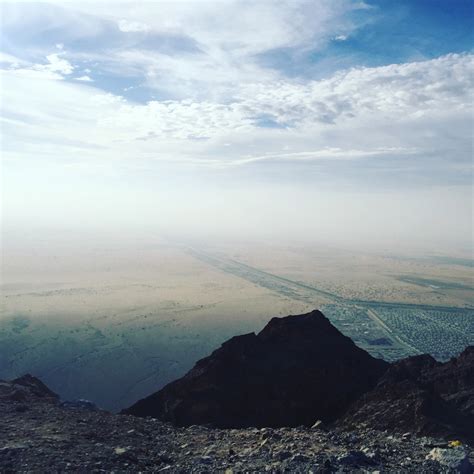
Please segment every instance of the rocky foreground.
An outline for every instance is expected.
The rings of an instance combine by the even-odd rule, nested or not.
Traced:
[[[9,382],[0,381],[0,472],[226,472],[355,472],[472,473],[474,434],[474,347],[468,347],[456,358],[441,364],[428,355],[415,356],[390,364],[372,357],[339,332],[318,310],[304,315],[273,318],[261,332],[232,338],[207,357],[199,361],[188,374],[135,404],[121,414],[106,413],[87,401],[64,402],[37,378],[27,375]]]
[[[451,472],[471,472],[472,452],[470,446],[454,441],[425,437],[416,437],[410,434],[394,435],[388,432],[369,430],[361,426],[350,432],[326,428],[320,423],[313,427],[283,428],[212,429],[201,426],[178,428],[155,419],[113,414],[98,410],[87,403],[61,403],[59,399],[35,378],[27,376],[12,382],[0,382],[0,472],[57,472],[62,471],[85,472],[228,472],[308,472],[319,473],[342,472],[407,472],[420,473]]]

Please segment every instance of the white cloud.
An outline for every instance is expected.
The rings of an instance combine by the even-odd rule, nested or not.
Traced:
[[[112,24],[127,32],[147,32],[162,39],[176,39],[176,51],[162,51],[147,47],[112,48],[106,51],[66,52],[62,43],[56,43],[59,52],[46,54],[47,64],[24,63],[3,55],[10,98],[6,96],[4,120],[18,120],[16,110],[26,110],[19,128],[10,137],[14,153],[23,153],[25,146],[34,147],[33,135],[40,149],[46,141],[51,155],[66,156],[72,145],[61,138],[67,136],[77,145],[85,135],[97,158],[142,156],[146,159],[199,163],[208,166],[263,165],[278,161],[357,160],[379,157],[440,154],[457,148],[456,156],[466,155],[466,136],[472,99],[473,55],[449,55],[428,61],[342,71],[322,80],[289,79],[279,71],[262,65],[258,58],[279,48],[317,48],[332,40],[344,41],[358,27],[347,19],[347,12],[368,7],[361,2],[342,1],[244,2],[228,0],[218,4],[205,2],[142,2],[110,4],[99,2],[67,3],[63,19],[54,15],[54,22],[60,28],[62,20],[69,28],[76,15],[80,28],[86,27],[89,36]],[[143,105],[96,89],[89,72],[92,63],[96,79],[111,72],[119,76],[138,78],[138,82],[121,88],[125,94],[144,85],[156,90],[156,97],[167,95],[171,100],[153,100]],[[180,41],[194,45],[195,50],[179,50]],[[29,97],[36,90],[37,100],[30,104]],[[75,97],[81,106],[72,104],[70,97]],[[72,31],[72,37],[80,37],[81,31]],[[76,71],[83,71],[79,77],[70,77]]]
[[[16,72],[14,73],[24,77],[59,80],[71,74],[75,68],[69,61],[61,57],[64,53],[50,54],[46,56],[47,63],[33,63],[20,59],[8,54],[0,52],[0,66]],[[83,77],[77,79],[82,81],[92,80],[86,76],[82,76]]]
[[[14,56],[0,51],[0,65],[7,66],[15,68],[18,68],[22,66],[28,65],[28,62],[20,59]]]
[[[219,2],[186,1],[162,2],[147,1],[128,3],[115,3],[113,8],[106,2],[86,2],[71,4],[67,7],[101,18],[115,20],[123,31],[142,31],[143,27],[156,33],[183,34],[196,40],[208,52],[223,50],[228,51],[237,51],[253,54],[275,48],[301,45],[310,40],[314,45],[331,37],[335,26],[350,29],[354,26],[341,18],[348,11],[363,9],[367,6],[363,3],[347,0],[304,0],[265,2],[252,2],[233,0],[223,0]]]
[[[63,53],[47,54],[46,59],[48,60],[48,64],[38,64],[34,66],[34,69],[41,71],[45,71],[53,73],[57,73],[63,75],[68,75],[72,73],[74,69],[74,67],[69,61],[59,56]]]
[[[137,21],[129,21],[125,19],[122,19],[118,21],[118,26],[121,32],[147,32],[150,30],[150,26],[144,23]]]
[[[162,52],[159,48],[142,47],[134,42],[130,47],[107,48],[105,53],[91,52],[75,53],[78,59],[98,60],[103,68],[110,73],[134,75],[144,79],[148,87],[175,98],[192,97],[202,99],[230,98],[234,88],[245,82],[251,82],[255,79],[273,81],[281,76],[278,70],[262,66],[262,55],[272,54],[280,48],[291,49],[297,54],[309,49],[316,50],[323,48],[336,34],[343,35],[349,34],[358,27],[358,23],[349,18],[351,12],[365,8],[365,3],[349,0],[304,0],[265,2],[252,2],[232,0],[223,0],[219,2],[202,2],[192,1],[115,3],[112,9],[109,2],[56,3],[65,9],[64,15],[69,31],[71,11],[81,18],[80,26],[93,30],[90,18],[97,20],[96,28],[104,27],[99,21],[114,23],[122,32],[148,32],[149,38],[158,37],[166,44],[168,38],[175,45]],[[76,37],[82,32],[68,32],[69,36]],[[195,48],[191,53],[185,47]]]
[[[310,51],[324,52],[326,43],[348,40],[359,26],[351,12],[368,8],[363,2],[339,0],[176,2],[57,2],[53,6],[46,4],[10,5],[3,25],[20,36],[29,53],[24,60],[19,47],[1,56],[2,157],[9,176],[9,209],[14,221],[20,214],[26,223],[48,216],[56,223],[67,217],[85,227],[94,216],[101,225],[111,216],[126,216],[138,226],[158,220],[177,223],[187,232],[189,219],[206,232],[224,224],[239,232],[265,227],[270,237],[294,227],[294,235],[318,236],[322,220],[333,237],[358,228],[365,239],[382,230],[396,241],[402,220],[424,238],[443,233],[469,240],[472,223],[467,195],[472,191],[466,183],[471,178],[473,55],[447,55],[433,60],[342,71],[316,79],[284,70],[300,64]],[[134,101],[145,89],[158,99],[143,104]],[[381,191],[364,200],[352,198],[369,187]],[[351,197],[341,197],[340,191],[347,188],[354,192]],[[421,193],[409,194],[410,188],[422,188]],[[396,191],[386,200],[391,183]],[[430,188],[442,184],[443,192]],[[249,215],[253,221],[244,228]]]
[[[421,151],[415,148],[391,147],[377,147],[365,150],[357,149],[331,147],[327,147],[322,149],[302,152],[269,153],[262,155],[239,159],[231,163],[234,165],[241,165],[265,161],[311,161],[320,159],[331,160],[339,159],[348,160],[371,157],[381,157],[385,155],[397,156],[410,155],[415,155]]]
[[[469,110],[471,106],[473,78],[470,72],[474,64],[474,55],[447,55],[434,60],[371,68],[356,68],[338,73],[326,80],[310,81],[305,84],[280,81],[271,88],[265,84],[257,83],[246,86],[241,94],[245,99],[245,106],[249,113],[256,115],[263,112],[273,117],[278,123],[289,124],[317,122],[330,123],[350,121],[367,115],[385,117],[391,116],[395,121],[404,120],[408,117],[415,117],[427,112],[460,109]]]
[[[75,80],[85,82],[94,82],[94,80],[92,78],[87,75],[85,75],[75,78]]]
[[[238,140],[238,146],[226,151],[226,157],[220,160],[229,163],[234,159],[239,163],[255,162],[263,150],[273,156],[288,142],[298,152],[305,152],[304,147],[309,147],[309,157],[322,157],[314,150],[322,149],[326,157],[338,158],[353,154],[350,150],[359,149],[364,151],[357,156],[403,154],[402,148],[424,152],[431,151],[440,145],[437,137],[427,143],[425,136],[417,136],[422,129],[426,133],[433,129],[433,122],[448,130],[452,116],[464,117],[470,113],[473,56],[450,55],[435,60],[376,68],[361,68],[338,74],[325,80],[302,83],[280,81],[271,87],[264,83],[249,84],[242,87],[239,96],[231,103],[186,100],[178,101],[151,102],[145,105],[137,105],[121,101],[111,114],[101,117],[100,126],[110,130],[120,130],[120,135],[131,140],[139,139],[151,143],[159,137],[161,145],[165,142],[183,147],[183,142],[191,142],[194,150],[203,149],[205,153],[218,154],[221,143]],[[284,128],[271,130],[260,126],[259,117],[269,118]],[[337,153],[327,153],[327,147],[341,149]],[[400,147],[400,130],[407,145]],[[198,139],[207,139],[199,146],[194,142]],[[413,127],[416,132],[407,132],[406,127]],[[356,130],[360,136],[353,136]]]
[[[121,159],[130,164],[137,160],[162,160],[174,163],[192,163],[218,168],[281,162],[299,162],[398,158],[416,155],[437,161],[454,152],[451,164],[447,161],[445,166],[463,167],[462,159],[470,153],[469,132],[473,79],[471,75],[474,55],[447,55],[434,60],[372,68],[360,68],[338,73],[325,80],[301,82],[280,80],[270,87],[265,83],[244,84],[231,102],[205,100],[168,100],[137,104],[122,97],[104,93],[89,85],[53,80],[59,76],[49,70],[23,69],[4,71],[4,89],[9,92],[3,101],[3,117],[13,128],[8,130],[11,153],[18,158],[32,153],[73,159],[80,152],[82,157],[92,156],[96,159]],[[284,128],[264,128],[265,120],[270,120]],[[22,118],[18,118],[18,110],[24,110]]]

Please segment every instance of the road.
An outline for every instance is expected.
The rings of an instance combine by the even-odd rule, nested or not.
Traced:
[[[474,308],[467,308],[399,302],[392,302],[346,298],[306,283],[285,278],[221,255],[216,255],[201,249],[187,248],[186,250],[191,256],[220,270],[251,282],[256,285],[263,287],[293,300],[302,301],[314,307],[323,307],[329,305],[336,305],[348,309],[365,313],[368,319],[374,323],[378,333],[390,339],[393,345],[392,350],[396,347],[407,355],[420,354],[422,351],[407,341],[407,337],[400,337],[394,329],[378,314],[378,310],[391,309],[414,311],[434,311],[463,314],[474,311]],[[337,316],[333,315],[331,319],[335,325],[339,325],[340,329],[344,328],[353,339],[361,334],[360,328],[356,328],[355,324],[367,324],[359,319],[357,323],[350,316],[343,321]],[[374,350],[381,350],[381,347],[373,347]],[[351,329],[347,329],[348,324],[352,325]],[[424,326],[419,329],[423,330]]]

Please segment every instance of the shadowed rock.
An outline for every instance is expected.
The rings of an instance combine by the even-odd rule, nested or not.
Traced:
[[[258,335],[253,333],[235,337],[226,342],[209,356],[201,360],[182,378],[169,384],[158,392],[138,402],[123,412],[139,416],[150,416],[182,426],[197,424],[210,424],[217,427],[265,427],[311,425],[317,420],[332,421],[346,410],[350,404],[374,387],[390,364],[373,357],[355,345],[351,339],[341,334],[320,311],[314,311],[307,314],[282,318],[273,318]]]
[[[388,430],[392,432],[410,432],[422,435],[433,435],[474,440],[474,347],[470,346],[457,357],[445,363],[439,363],[428,355],[415,356],[393,363],[387,372],[383,375],[375,388],[360,398],[337,423],[341,427],[347,429],[362,425],[381,430]]]
[[[41,380],[29,374],[27,374],[8,382],[0,380],[0,399],[3,399],[15,401],[37,401],[35,400],[52,401],[56,402],[59,400],[59,396],[48,388]]]
[[[432,384],[433,388],[445,399],[464,412],[474,416],[474,346],[469,346],[458,356],[443,364],[439,364],[430,371],[427,375],[427,383]],[[473,424],[473,432],[474,430],[474,422]]]

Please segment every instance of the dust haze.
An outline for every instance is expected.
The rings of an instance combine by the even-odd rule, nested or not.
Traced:
[[[233,335],[260,330],[271,317],[302,313],[320,307],[338,328],[376,356],[391,360],[423,352],[430,352],[440,359],[448,358],[473,341],[474,293],[471,258],[441,254],[388,254],[343,248],[322,243],[282,242],[281,238],[270,240],[190,238],[178,240],[175,233],[164,237],[151,232],[141,234],[119,231],[83,233],[71,229],[40,234],[33,227],[29,232],[3,235],[2,309],[0,320],[0,378],[10,379],[26,372],[38,375],[64,398],[80,397],[92,400],[105,408],[118,410],[182,375],[200,358],[205,356]]]

